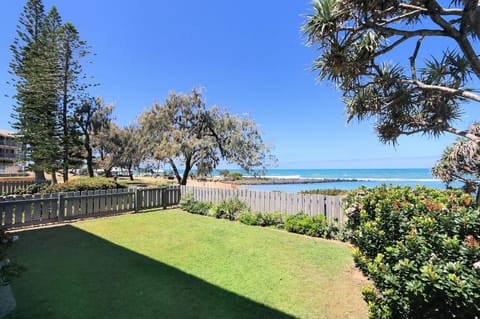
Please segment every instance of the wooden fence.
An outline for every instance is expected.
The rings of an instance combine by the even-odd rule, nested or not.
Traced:
[[[55,222],[74,219],[112,215],[127,212],[153,208],[166,207],[178,204],[180,197],[180,187],[163,187],[161,188],[145,188],[76,192],[60,193],[56,194],[30,195],[0,197],[0,226],[7,228],[18,227]]]
[[[199,201],[210,202],[217,204],[224,200],[228,199],[237,198],[248,205],[251,212],[281,212],[285,215],[292,215],[300,212],[313,216],[321,214],[325,216],[328,220],[336,220],[340,223],[346,222],[346,216],[344,212],[342,200],[345,196],[336,196],[316,195],[275,192],[260,191],[244,189],[222,189],[201,187],[181,186],[182,196],[188,192],[191,192],[194,198]]]
[[[0,181],[0,195],[3,194],[11,194],[15,193],[15,191],[19,189],[23,189],[35,183],[34,181],[23,180],[20,180],[16,181]]]

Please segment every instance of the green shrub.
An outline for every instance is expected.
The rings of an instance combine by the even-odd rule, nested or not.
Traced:
[[[232,220],[235,220],[237,216],[238,215],[242,212],[247,210],[247,208],[246,204],[241,201],[237,198],[233,198],[235,199],[230,199],[222,201],[219,205],[215,207],[215,217],[220,218]]]
[[[193,194],[191,191],[187,191],[185,195],[181,196],[178,206],[184,210],[188,212],[191,208],[197,201],[194,199]]]
[[[39,193],[43,192],[46,188],[50,186],[51,184],[48,180],[47,182],[39,183],[35,183],[27,186],[27,187],[19,189],[18,188],[15,192],[16,195],[33,194]]]
[[[321,215],[314,216],[310,216],[303,213],[298,213],[294,215],[290,215],[285,218],[285,230],[292,232],[317,237],[326,237],[328,229],[328,225],[325,216]]]
[[[190,213],[195,214],[204,215],[208,215],[209,212],[215,205],[209,202],[202,202],[198,201],[193,198],[193,194],[191,192],[187,192],[181,199],[179,203],[179,207]]]
[[[381,186],[370,190],[363,188],[351,193],[345,200],[349,221],[347,227],[352,231],[351,242],[355,245],[354,258],[356,264],[376,286],[363,289],[364,298],[369,304],[371,318],[474,318],[480,314],[480,271],[474,268],[474,263],[480,261],[480,212],[472,207],[474,199],[458,190],[440,191],[423,187],[409,188]]]
[[[256,226],[258,225],[258,218],[259,214],[253,214],[249,212],[241,212],[238,216],[238,220],[242,223],[247,225]]]
[[[237,219],[241,222],[248,225],[259,226],[265,227],[268,226],[275,226],[282,225],[283,221],[282,217],[282,213],[257,213],[243,212],[239,214]]]
[[[228,177],[234,180],[238,180],[242,179],[243,175],[242,173],[238,172],[229,172],[228,175]]]
[[[191,207],[189,211],[190,213],[202,215],[207,215],[210,209],[213,208],[214,205],[212,203],[208,202],[195,202]]]
[[[304,190],[299,192],[302,194],[313,194],[311,195],[319,194],[329,196],[334,196],[347,195],[349,191],[347,190],[343,190],[334,188],[332,189],[322,189]]]
[[[258,225],[263,227],[268,226],[275,226],[280,225],[284,222],[283,221],[282,213],[270,213],[266,212],[268,213],[258,213]]]
[[[112,179],[101,177],[90,178],[88,177],[83,177],[71,180],[65,183],[53,184],[45,188],[42,192],[48,193],[69,192],[91,190],[102,190],[123,188],[127,188],[127,186],[121,183],[116,182]]]

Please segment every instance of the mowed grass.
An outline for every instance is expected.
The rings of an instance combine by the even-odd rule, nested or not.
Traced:
[[[20,238],[8,251],[9,257],[26,267],[26,271],[12,283],[18,310],[8,318],[265,318],[367,318],[367,310],[359,289],[364,284],[354,270],[350,248],[343,244],[310,238],[272,229],[261,228],[185,213],[179,210],[124,215],[80,222],[60,227],[24,231],[19,233]]]

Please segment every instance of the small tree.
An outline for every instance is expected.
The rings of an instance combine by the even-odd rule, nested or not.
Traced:
[[[131,125],[121,130],[120,135],[120,145],[121,143],[119,165],[122,168],[127,169],[129,174],[130,180],[133,180],[133,169],[138,168],[144,157],[144,152],[145,148],[141,144],[142,141],[141,136],[140,127],[133,125]]]
[[[245,116],[232,115],[215,107],[207,109],[201,91],[195,89],[189,94],[179,94],[172,92],[163,104],[156,103],[142,114],[139,121],[142,129],[142,136],[145,140],[146,154],[155,159],[166,162],[171,166],[179,184],[185,185],[192,169],[196,167],[198,175],[206,175],[214,170],[222,158],[231,163],[236,163],[248,172],[253,168],[266,165],[268,160],[273,158],[270,154],[270,149],[264,144],[254,121],[249,119]],[[179,164],[183,165],[184,171],[182,176],[177,166]]]
[[[449,184],[454,181],[459,181],[464,183],[464,190],[469,193],[476,192],[476,199],[477,205],[480,205],[480,189],[479,185],[480,171],[480,145],[474,142],[474,141],[463,138],[459,138],[456,142],[445,150],[441,158],[432,170],[433,175],[439,178],[446,183]],[[468,132],[476,135],[480,133],[480,124],[476,123],[469,128]]]
[[[113,104],[108,105],[104,105],[101,97],[97,97],[96,99],[92,98],[87,98],[83,99],[76,109],[75,113],[75,120],[81,131],[83,145],[86,155],[85,155],[89,177],[94,177],[94,158],[95,140],[100,141],[94,137],[97,135],[105,135],[101,132],[107,132],[112,121],[112,112],[114,107]]]

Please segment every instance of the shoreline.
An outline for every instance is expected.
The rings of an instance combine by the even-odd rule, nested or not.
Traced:
[[[271,185],[294,184],[310,184],[323,183],[346,182],[357,182],[361,180],[353,178],[287,178],[269,177],[253,178],[244,177],[239,180],[226,180],[222,181],[222,183],[234,185]]]

